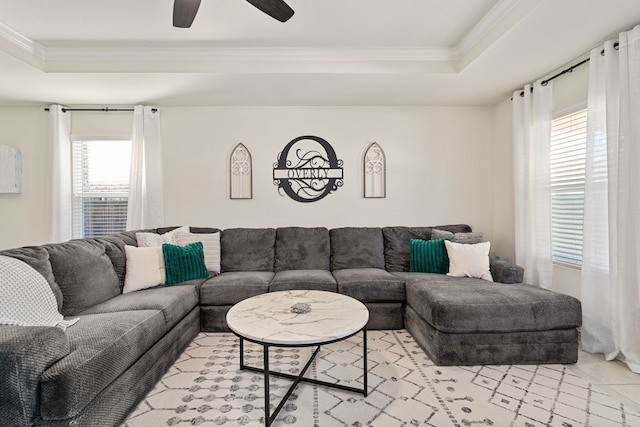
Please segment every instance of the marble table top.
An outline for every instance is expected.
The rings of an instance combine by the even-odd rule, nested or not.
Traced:
[[[227,314],[227,323],[230,329],[244,338],[266,344],[295,345],[309,345],[326,343],[353,335],[365,326],[369,318],[368,309],[360,302],[350,297],[332,292],[305,290],[293,290],[268,293],[246,299],[233,306]],[[306,313],[294,313],[291,309],[295,303],[309,304],[311,310]]]

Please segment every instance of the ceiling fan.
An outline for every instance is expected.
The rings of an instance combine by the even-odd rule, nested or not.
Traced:
[[[174,0],[173,21],[173,26],[181,28],[189,28],[191,25],[197,13],[201,0]],[[281,22],[286,22],[295,12],[286,4],[284,0],[246,0],[251,4],[263,12],[276,19]]]

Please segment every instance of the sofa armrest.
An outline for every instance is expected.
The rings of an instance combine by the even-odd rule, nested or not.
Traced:
[[[16,426],[32,426],[39,411],[39,401],[40,379],[43,372],[57,361],[70,353],[69,342],[63,330],[55,327],[0,326],[0,385],[0,415],[2,419],[1,424]]]
[[[519,283],[523,282],[524,271],[523,267],[507,262],[507,261],[491,259],[490,262],[490,271],[494,281],[507,284]]]

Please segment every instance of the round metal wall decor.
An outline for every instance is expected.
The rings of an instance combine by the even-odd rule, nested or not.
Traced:
[[[293,200],[304,203],[313,202],[320,200],[343,185],[343,161],[338,158],[332,146],[325,139],[315,136],[300,136],[289,142],[278,156],[277,161],[273,166],[273,179],[275,185]]]

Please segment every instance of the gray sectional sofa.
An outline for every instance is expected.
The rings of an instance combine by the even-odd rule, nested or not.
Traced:
[[[81,319],[66,331],[53,327],[0,326],[0,418],[5,425],[79,425],[95,426],[118,425],[149,391],[199,331],[227,331],[225,314],[234,303],[261,293],[293,289],[315,289],[342,293],[360,300],[370,309],[369,329],[407,329],[436,364],[574,363],[577,359],[579,327],[582,321],[579,300],[522,283],[522,268],[499,260],[490,262],[494,283],[472,278],[455,278],[440,274],[409,272],[409,240],[430,239],[432,227],[334,228],[223,229],[191,227],[193,233],[221,232],[221,274],[183,283],[122,294],[126,268],[125,245],[138,245],[133,231],[101,238],[76,240],[65,243],[14,249],[0,253],[26,262],[45,277],[54,292],[61,314]],[[436,228],[453,232],[471,232],[467,225],[449,225]],[[153,230],[161,234],[173,228]]]

